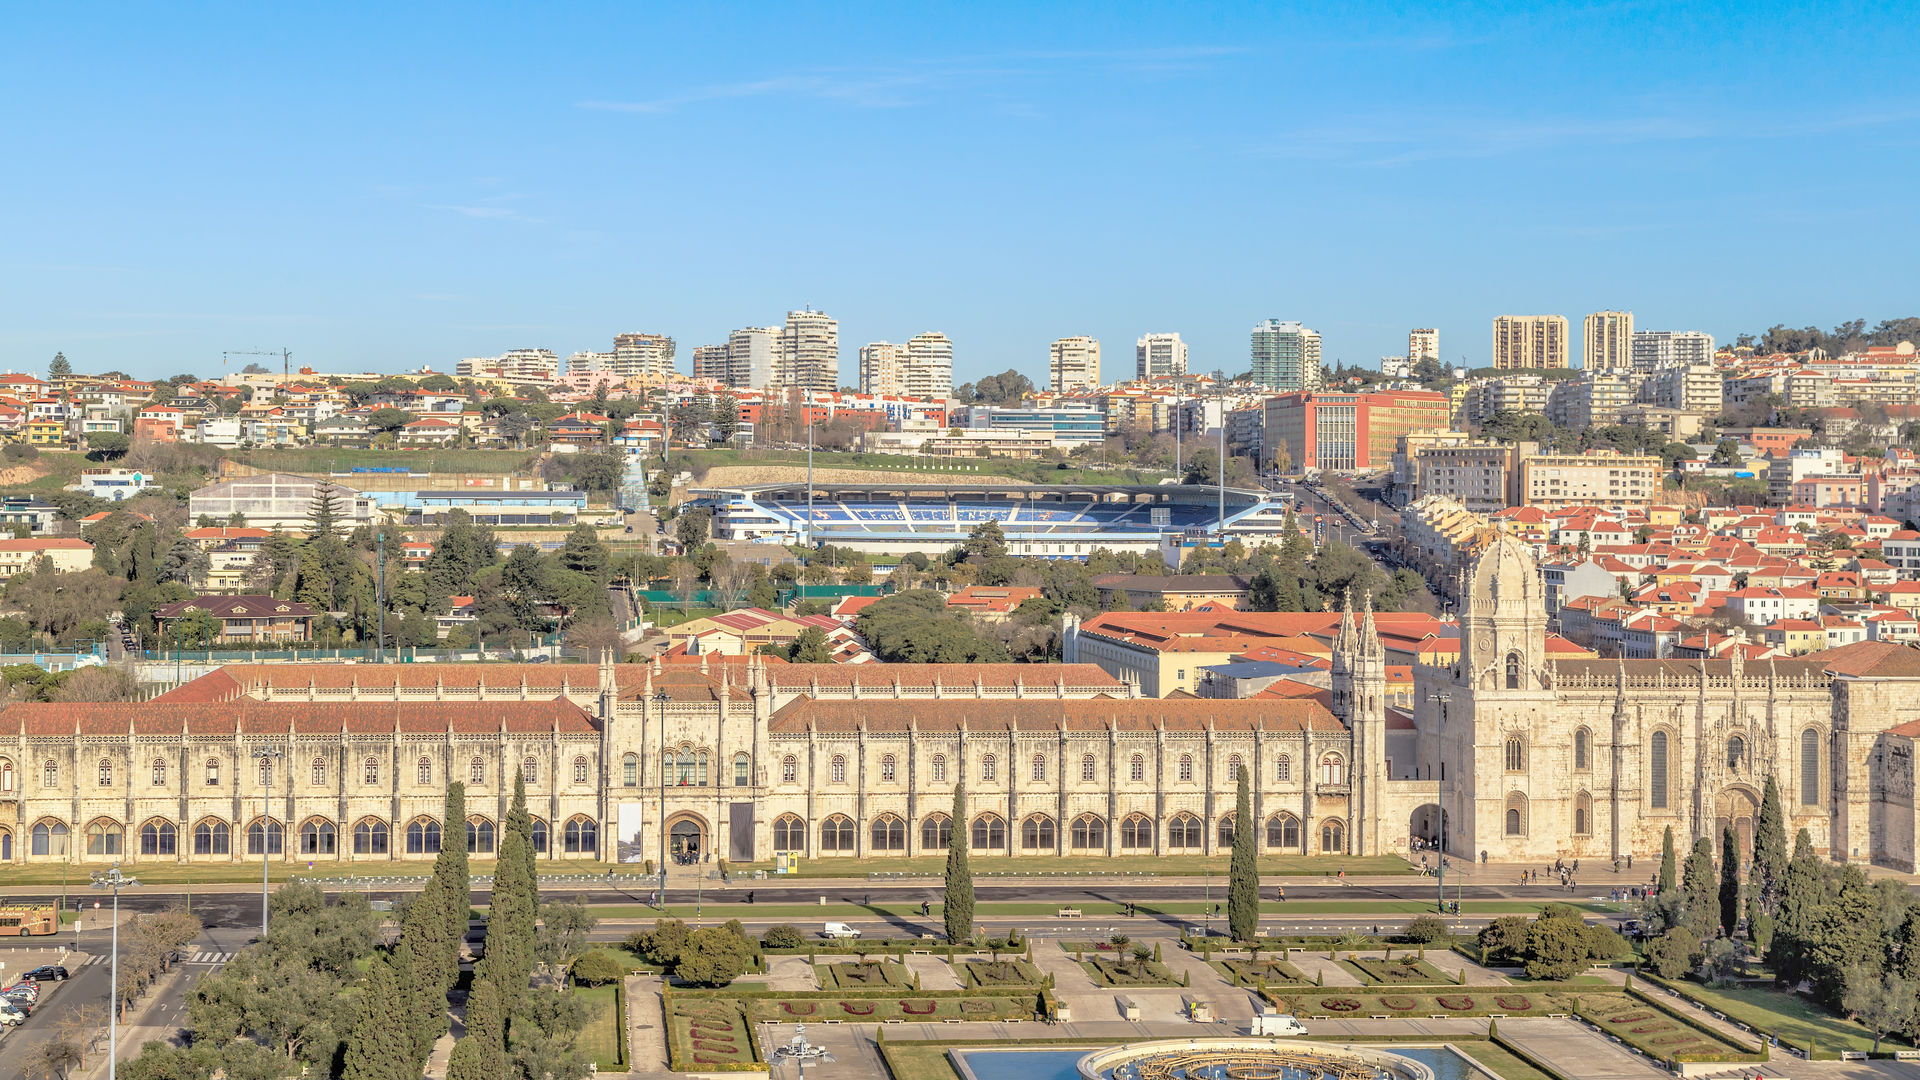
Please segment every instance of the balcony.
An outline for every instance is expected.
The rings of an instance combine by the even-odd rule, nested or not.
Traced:
[[[1315,794],[1319,796],[1350,796],[1352,792],[1352,787],[1350,783],[1323,783],[1315,783]]]

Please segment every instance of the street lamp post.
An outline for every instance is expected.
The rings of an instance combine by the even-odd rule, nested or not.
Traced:
[[[1446,836],[1446,808],[1444,802],[1445,783],[1443,765],[1436,770],[1436,803],[1438,814],[1436,833],[1438,841],[1437,868],[1438,881],[1437,890],[1437,910],[1444,916],[1447,907],[1444,898],[1444,874],[1447,853]],[[1438,691],[1429,694],[1429,700],[1439,704],[1440,710],[1435,740],[1436,764],[1442,760],[1441,739],[1443,735],[1447,705],[1451,700],[1450,692]]]
[[[267,936],[269,924],[270,867],[271,835],[271,811],[269,786],[273,763],[283,757],[284,753],[279,747],[270,745],[255,748],[251,756],[259,763],[263,803],[263,811],[261,825],[261,842],[263,862],[261,930],[262,940]],[[283,828],[283,846],[285,841],[285,834]]]
[[[117,1015],[120,1003],[117,980],[118,895],[121,888],[138,887],[141,883],[135,878],[122,875],[117,861],[110,870],[94,872],[91,876],[91,888],[111,890],[113,898],[113,917],[114,921],[110,959],[111,998],[110,1002],[109,1025],[108,1080],[114,1080],[117,1074],[116,1050],[117,1032]]]
[[[664,690],[659,690],[652,696],[657,705],[658,745],[657,766],[660,772],[660,795],[659,826],[661,843],[660,850],[660,870],[658,898],[662,911],[666,906],[666,891],[668,858],[669,854],[668,845],[666,802],[666,792],[669,779],[665,756],[665,705],[671,696]]]

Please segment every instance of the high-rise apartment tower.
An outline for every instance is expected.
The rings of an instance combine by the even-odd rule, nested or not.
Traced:
[[[1050,390],[1057,393],[1096,388],[1101,385],[1099,340],[1088,336],[1071,336],[1055,340],[1050,347],[1049,382]]]
[[[1159,377],[1183,375],[1187,373],[1188,345],[1181,340],[1179,333],[1150,333],[1138,339],[1136,347],[1136,378],[1142,380]]]
[[[1251,362],[1252,382],[1284,392],[1317,390],[1322,386],[1321,335],[1298,322],[1269,319],[1254,328],[1251,335]]]
[[[1633,313],[1609,310],[1589,314],[1584,321],[1583,348],[1583,367],[1588,371],[1610,372],[1631,370],[1632,364]]]
[[[1493,319],[1491,367],[1502,369],[1543,368],[1568,368],[1568,319],[1559,315],[1502,315]]]

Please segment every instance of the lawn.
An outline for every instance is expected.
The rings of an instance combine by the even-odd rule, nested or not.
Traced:
[[[1342,960],[1341,964],[1358,975],[1369,985],[1386,985],[1399,986],[1444,984],[1453,983],[1452,979],[1414,955],[1409,954],[1397,959],[1355,956]]]
[[[893,988],[907,988],[912,986],[912,977],[899,962],[863,961],[815,964],[814,969],[820,986],[824,989],[855,990],[875,990]]]
[[[711,997],[691,998],[674,995],[669,1006],[670,1067],[675,1071],[692,1071],[700,1066],[755,1062],[758,1058],[752,1030],[745,1017],[742,1003],[737,1000]]]
[[[1264,996],[1283,1011],[1299,1016],[1359,1017],[1386,1016],[1430,1017],[1435,1016],[1476,1017],[1496,1014],[1513,1016],[1571,1012],[1571,998],[1559,993],[1523,993],[1516,988],[1496,987],[1463,987],[1453,991],[1396,992],[1347,988],[1269,988]],[[1591,995],[1596,1002],[1604,995]]]
[[[1845,1050],[1871,1051],[1874,1037],[1862,1025],[1833,1015],[1817,1004],[1797,995],[1760,987],[1716,989],[1688,982],[1678,985],[1683,993],[1734,1020],[1768,1032],[1799,1047],[1805,1047],[1810,1038],[1815,1041],[1817,1051],[1824,1054]],[[1893,1038],[1882,1040],[1881,1050],[1908,1048],[1905,1044]],[[1674,999],[1675,1008],[1689,1007]],[[1648,985],[1647,993],[1659,993]]]
[[[994,960],[969,960],[961,964],[964,985],[971,988],[993,988],[998,987],[1017,988],[1038,988],[1045,979],[1033,964],[1019,959]]]
[[[1684,1055],[1691,1059],[1731,1061],[1755,1058],[1755,1049],[1736,1045],[1729,1040],[1687,1024],[1630,994],[1583,995],[1579,998],[1581,1015],[1597,1023],[1604,1031],[1653,1056],[1662,1059]]]
[[[1098,986],[1113,988],[1140,987],[1166,987],[1183,985],[1164,964],[1150,960],[1142,962],[1136,959],[1121,959],[1115,956],[1096,956],[1081,963]]]
[[[1236,986],[1253,987],[1263,983],[1269,986],[1309,986],[1315,984],[1296,968],[1282,960],[1263,959],[1257,961],[1246,959],[1231,959],[1212,962],[1211,966]]]
[[[1211,871],[1218,880],[1220,898],[1224,901],[1230,855],[1214,857],[1186,856],[1175,858],[1144,856],[1099,857],[1095,856],[978,858],[971,864],[975,880],[988,881],[1004,877],[1137,874],[1201,876]],[[1343,869],[1349,877],[1415,874],[1418,869],[1397,855],[1345,858],[1274,855],[1258,859],[1262,875],[1331,878]],[[893,875],[943,877],[945,870],[945,855],[909,858],[861,859],[825,858],[801,860],[798,874],[781,877],[885,877]],[[734,864],[737,871],[773,870],[772,862]],[[1422,910],[1433,907],[1428,901]]]
[[[1014,996],[962,996],[949,992],[942,994],[904,991],[898,996],[841,996],[830,993],[800,994],[778,998],[747,998],[740,1002],[753,1022],[793,1023],[798,1022],[837,1021],[870,1023],[893,1019],[915,1022],[932,1022],[950,1019],[980,1021],[1036,1018],[1037,993]],[[682,999],[676,995],[676,1009]]]
[[[600,1072],[617,1073],[626,1069],[625,1026],[614,984],[597,987],[575,989],[576,998],[583,1004],[586,1020],[579,1037],[579,1047],[594,1060]]]

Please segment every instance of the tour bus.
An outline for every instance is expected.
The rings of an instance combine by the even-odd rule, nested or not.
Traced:
[[[40,936],[54,934],[57,929],[57,913],[54,905],[10,906],[0,906],[0,936]]]

